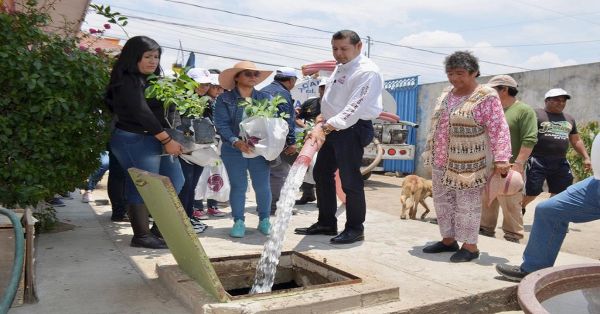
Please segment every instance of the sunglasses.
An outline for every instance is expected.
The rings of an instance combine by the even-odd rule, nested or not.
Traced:
[[[246,77],[250,78],[254,77],[258,77],[260,76],[260,72],[258,71],[243,71],[242,74],[243,75]]]

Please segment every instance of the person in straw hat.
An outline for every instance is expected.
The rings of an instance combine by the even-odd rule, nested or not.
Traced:
[[[226,91],[218,97],[215,105],[214,122],[217,132],[223,141],[221,157],[230,179],[230,202],[234,224],[230,232],[231,237],[240,238],[245,236],[245,220],[244,216],[245,200],[245,195],[247,188],[247,172],[250,172],[253,188],[255,192],[259,215],[258,230],[265,235],[269,234],[270,225],[269,218],[270,214],[271,194],[269,179],[270,175],[270,169],[269,162],[263,157],[245,158],[241,153],[251,153],[253,148],[239,138],[240,129],[239,124],[244,118],[244,108],[238,104],[243,101],[252,99],[259,100],[271,98],[268,94],[256,90],[255,86],[265,80],[273,71],[259,70],[254,63],[249,61],[242,61],[237,63],[231,68],[224,70],[219,76],[219,83]]]

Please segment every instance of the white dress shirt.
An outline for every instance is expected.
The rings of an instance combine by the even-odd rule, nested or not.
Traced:
[[[382,101],[383,80],[378,67],[369,59],[363,55],[359,55],[351,61],[345,64],[338,64],[327,83],[321,106],[321,112],[327,124],[331,125],[336,129],[345,129],[350,127],[356,123],[359,119],[366,120],[376,119],[383,110]]]

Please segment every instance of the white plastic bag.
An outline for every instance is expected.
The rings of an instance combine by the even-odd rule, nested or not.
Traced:
[[[223,162],[219,160],[219,161],[210,166],[205,167],[199,179],[198,184],[195,190],[195,199],[213,199],[220,202],[224,202],[229,200],[230,184],[228,176],[225,168]]]
[[[253,158],[260,155],[269,161],[276,159],[278,155],[282,152],[285,145],[287,135],[289,130],[287,122],[283,119],[279,118],[250,117],[244,120],[240,123],[240,135],[244,141],[254,146],[254,152],[250,154],[243,153],[243,156],[247,158]]]
[[[203,145],[195,144],[194,150],[188,154],[181,154],[180,157],[189,163],[192,163],[203,167],[206,166],[214,165],[215,163],[220,161],[219,153],[218,152],[218,148],[216,144],[208,145]]]

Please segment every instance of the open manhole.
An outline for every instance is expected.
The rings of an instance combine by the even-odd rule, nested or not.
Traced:
[[[326,261],[320,261],[297,252],[293,251],[286,251],[281,254],[271,294],[284,293],[294,291],[352,284],[361,282],[360,278],[327,264]],[[211,258],[210,260],[225,290],[229,295],[232,300],[253,297],[249,293],[254,281],[257,266],[260,256],[259,254],[227,257]],[[259,295],[264,295],[269,293],[264,293]]]

